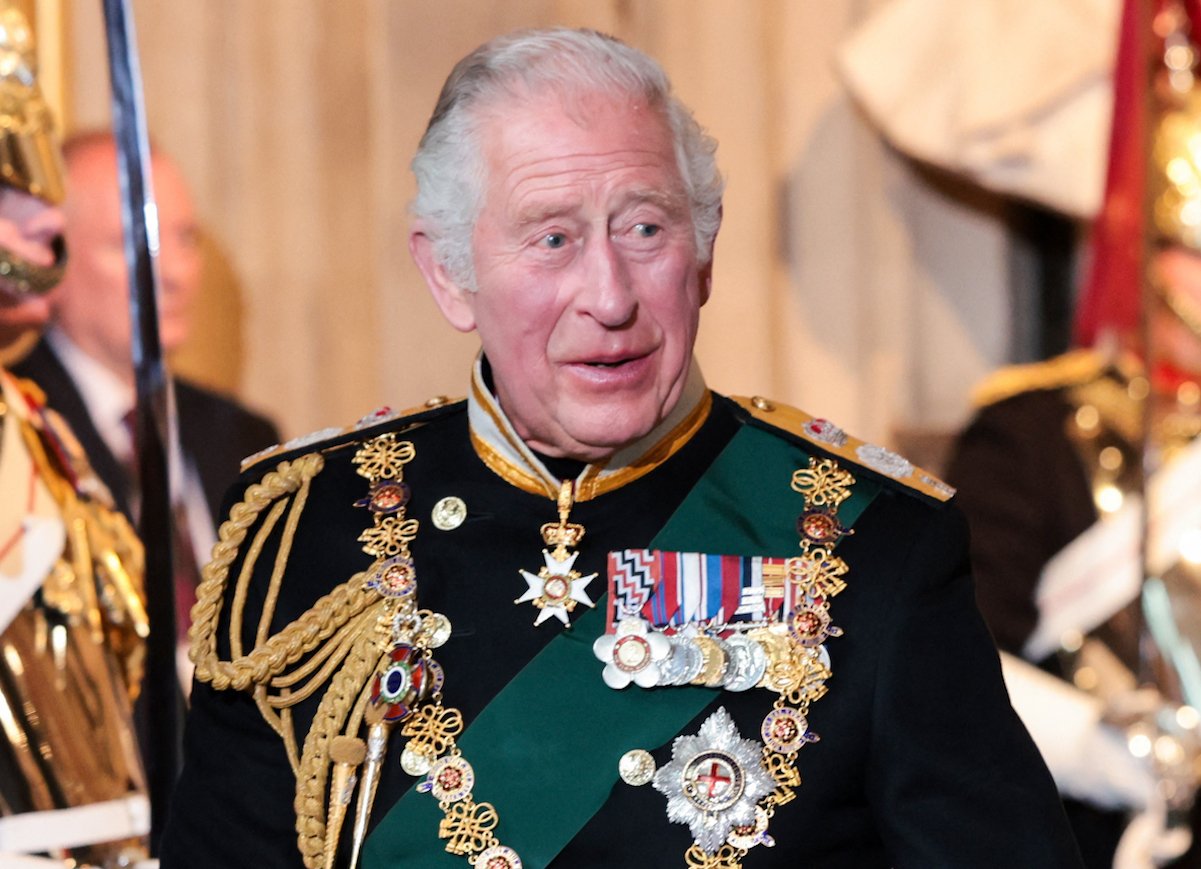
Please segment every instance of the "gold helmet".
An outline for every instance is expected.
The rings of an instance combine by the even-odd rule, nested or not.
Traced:
[[[0,0],[0,191],[6,186],[22,191],[56,207],[64,200],[64,171],[60,146],[51,113],[38,85],[35,46],[32,30],[24,14],[14,0]],[[65,269],[66,251],[64,240],[60,237],[53,240],[54,262],[48,266],[31,262],[9,250],[0,247],[0,293],[11,299],[46,292],[58,283]]]
[[[35,46],[32,30],[20,9],[8,0],[0,0],[0,182],[23,190],[52,204],[61,204],[64,194],[63,172],[61,153],[52,115],[38,85]]]

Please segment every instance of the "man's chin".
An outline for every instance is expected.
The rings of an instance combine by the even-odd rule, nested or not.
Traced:
[[[658,421],[653,419],[638,422],[626,415],[615,419],[611,418],[584,421],[567,429],[575,453],[572,457],[592,462],[603,460],[640,440],[653,430]]]

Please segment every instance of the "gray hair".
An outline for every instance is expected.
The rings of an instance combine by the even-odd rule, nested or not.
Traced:
[[[670,82],[660,65],[647,55],[613,37],[588,29],[555,28],[518,31],[489,41],[458,62],[447,79],[411,165],[419,189],[411,208],[413,215],[424,222],[438,259],[453,280],[465,287],[475,288],[472,235],[482,201],[485,173],[478,135],[485,109],[506,99],[546,87],[636,96],[662,111],[673,137],[678,167],[688,194],[698,256],[705,264],[711,259],[713,242],[719,227],[724,183],[715,161],[716,141],[697,123],[689,109],[672,93]]]

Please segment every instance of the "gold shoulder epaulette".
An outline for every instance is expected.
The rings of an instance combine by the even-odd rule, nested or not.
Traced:
[[[1094,349],[1078,349],[1044,361],[1010,366],[1000,369],[988,376],[972,390],[972,404],[978,408],[990,405],[1024,392],[1039,390],[1046,390],[1079,385],[1099,377],[1112,363],[1112,359]]]
[[[749,398],[736,396],[731,398],[758,420],[812,443],[844,460],[870,469],[937,500],[946,501],[955,494],[955,489],[933,475],[916,466],[897,453],[852,437],[830,421],[813,417],[800,410],[759,396]]]
[[[401,420],[461,401],[462,397],[453,399],[446,396],[435,396],[421,404],[398,412],[386,406],[376,409],[349,426],[341,427],[327,427],[267,448],[242,459],[240,466],[242,472],[266,460],[303,447],[317,447],[327,442],[342,440],[348,435],[385,423]]]

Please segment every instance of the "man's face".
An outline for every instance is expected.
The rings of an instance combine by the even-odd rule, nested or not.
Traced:
[[[563,103],[557,98],[536,95],[501,106],[482,126],[482,152],[487,172],[482,207],[474,232],[474,259],[478,293],[455,288],[438,300],[452,323],[462,330],[478,329],[502,408],[528,445],[546,454],[596,462],[651,431],[676,405],[688,374],[701,306],[708,296],[708,268],[699,266],[688,199],[677,165],[670,132],[659,112],[623,99],[592,95]]]
[[[68,161],[67,237],[69,256],[65,278],[52,296],[57,324],[84,351],[122,375],[130,373],[130,333],[129,290],[115,154],[111,147],[100,145],[73,155]],[[201,260],[194,209],[190,193],[178,169],[167,159],[155,157],[152,162],[153,183],[160,224],[160,246],[158,265],[160,282],[159,313],[160,338],[165,352],[176,350],[188,337],[191,308],[199,288]]]
[[[17,258],[38,266],[51,266],[55,258],[53,242],[63,231],[63,213],[59,208],[16,188],[0,186],[0,247]],[[50,311],[46,297],[17,294],[0,279],[0,349],[9,346],[24,332],[44,326],[49,317]]]

